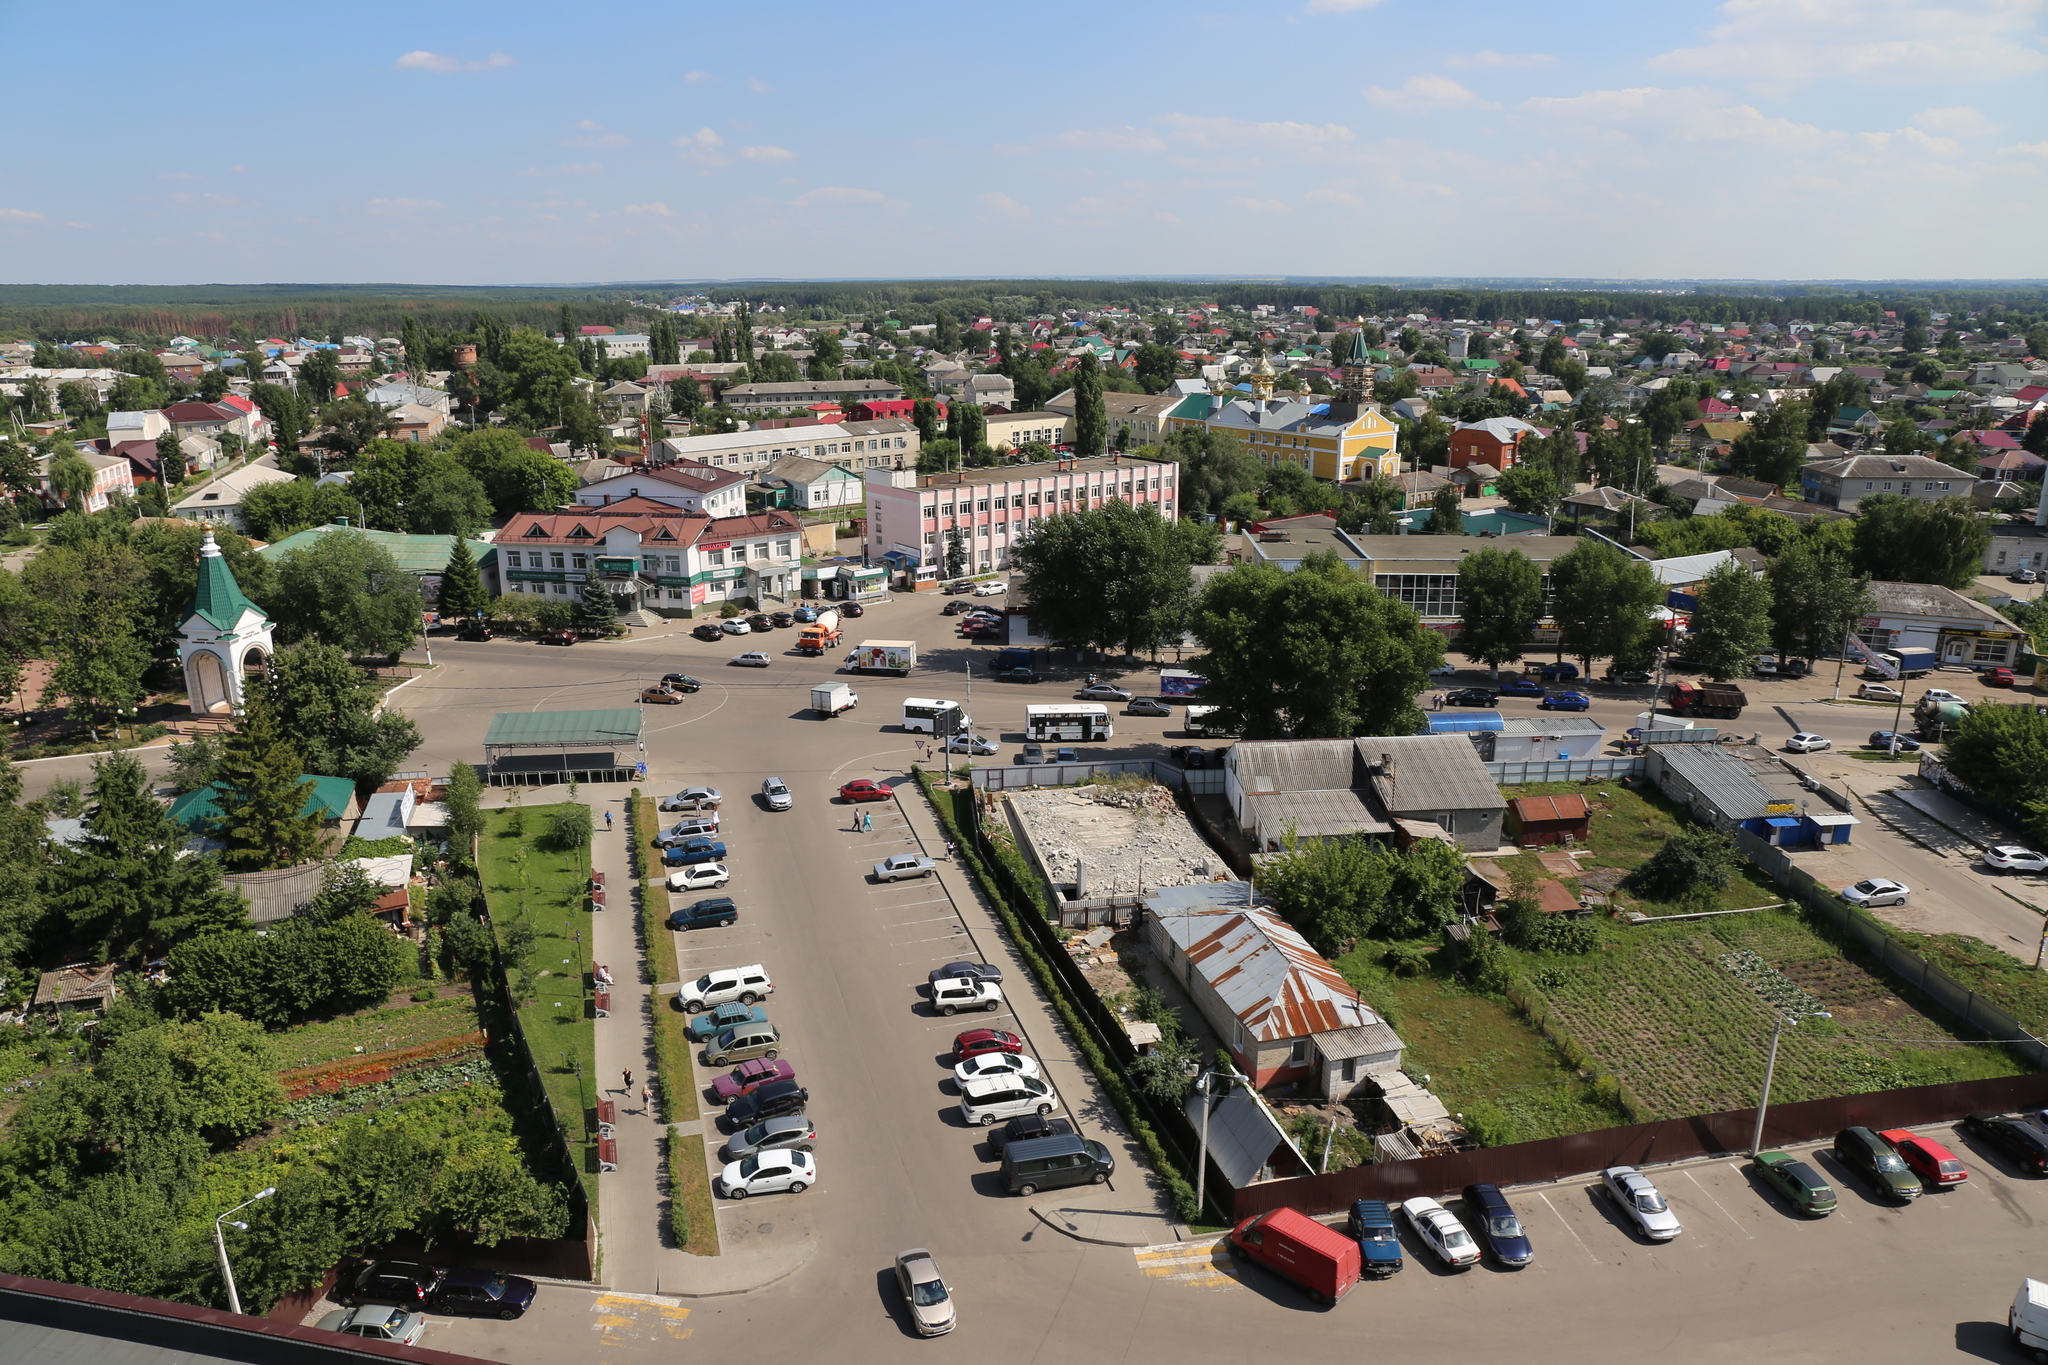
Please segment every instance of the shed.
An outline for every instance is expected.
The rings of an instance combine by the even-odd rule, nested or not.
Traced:
[[[1850,844],[1852,827],[1858,823],[1855,817],[1842,813],[1828,812],[1807,815],[1801,818],[1806,828],[1806,841],[1815,844]]]
[[[355,831],[357,836],[366,840],[378,840],[390,837],[407,835],[417,800],[410,787],[399,791],[374,793],[365,803]]]
[[[1521,847],[1536,847],[1553,844],[1583,843],[1589,835],[1590,807],[1583,795],[1572,793],[1563,795],[1519,797],[1508,801],[1508,817],[1510,830]]]
[[[96,966],[81,963],[69,965],[41,975],[32,1004],[33,1009],[47,1008],[55,1011],[86,1010],[102,1013],[120,994],[114,983],[116,967],[113,963]]]
[[[1445,734],[1472,734],[1484,732],[1501,732],[1505,727],[1500,712],[1488,710],[1429,713],[1425,733],[1434,735]]]
[[[1198,1088],[1186,1100],[1185,1113],[1197,1132],[1206,1132],[1209,1158],[1216,1171],[1233,1190],[1263,1182],[1309,1174],[1312,1169],[1255,1089],[1240,1085],[1205,1097]],[[1208,1113],[1204,1124],[1205,1102]]]
[[[534,785],[563,782],[617,782],[634,780],[641,750],[642,714],[637,708],[496,714],[483,741],[491,785]]]

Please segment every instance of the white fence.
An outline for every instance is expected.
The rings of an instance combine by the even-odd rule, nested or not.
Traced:
[[[1640,775],[1646,768],[1646,759],[1640,756],[1583,759],[1486,763],[1485,767],[1497,785],[1504,786],[1551,782],[1591,781]]]

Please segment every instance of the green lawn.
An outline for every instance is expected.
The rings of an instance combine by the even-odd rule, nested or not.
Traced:
[[[1617,781],[1597,784],[1565,783],[1532,784],[1502,789],[1507,797],[1568,794],[1584,795],[1591,808],[1588,842],[1582,847],[1592,855],[1577,860],[1581,868],[1631,870],[1654,853],[1673,832],[1693,821],[1652,786],[1625,787]],[[1625,907],[1651,915],[1678,913],[1690,909],[1741,909],[1778,902],[1782,896],[1761,873],[1745,863],[1741,871],[1710,905],[1688,906],[1651,900],[1624,888],[1618,893]],[[1510,870],[1518,860],[1526,860],[1540,877],[1553,877],[1536,865],[1532,854],[1501,860]],[[1582,889],[1579,878],[1557,878],[1574,893]]]
[[[2048,973],[2033,967],[2030,960],[2020,960],[1969,935],[1918,935],[1886,925],[1891,937],[1985,999],[2010,1012],[2027,1031],[2037,1036],[2048,1036]]]
[[[489,811],[480,857],[484,886],[517,1012],[551,1105],[579,1159],[579,1171],[594,1217],[597,1203],[595,1103],[612,1078],[594,1074],[594,1007],[588,987],[590,919],[586,894],[588,847],[566,852],[549,847],[544,836],[549,805]]]

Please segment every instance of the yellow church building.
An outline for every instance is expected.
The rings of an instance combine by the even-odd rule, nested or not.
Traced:
[[[1267,467],[1292,464],[1321,479],[1337,482],[1395,477],[1399,472],[1396,425],[1371,402],[1371,363],[1362,336],[1354,331],[1338,344],[1344,377],[1338,392],[1327,400],[1311,395],[1274,398],[1275,372],[1263,357],[1250,375],[1251,398],[1236,397],[1232,391],[1192,395],[1168,414],[1166,425],[1202,427],[1235,432]]]

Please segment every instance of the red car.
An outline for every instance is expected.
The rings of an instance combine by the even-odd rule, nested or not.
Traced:
[[[1909,1169],[1921,1177],[1924,1183],[1938,1189],[1951,1188],[1966,1183],[1969,1177],[1964,1164],[1939,1143],[1905,1129],[1881,1131],[1878,1136],[1894,1148]]]
[[[843,800],[854,803],[872,801],[885,801],[891,799],[893,794],[890,788],[868,779],[857,779],[842,786],[839,790],[839,795]]]
[[[1981,679],[1985,686],[2000,687],[2012,687],[2016,685],[2015,675],[2011,669],[2003,667],[1996,667],[1985,670],[1981,675]]]
[[[958,1035],[954,1042],[955,1064],[978,1056],[994,1053],[1023,1053],[1024,1041],[1016,1035],[997,1029],[986,1028],[970,1030]]]
[[[719,1077],[713,1083],[713,1090],[719,1104],[729,1104],[736,1098],[772,1081],[795,1078],[794,1068],[787,1060],[758,1058],[744,1061],[730,1073]]]
[[[577,642],[579,637],[574,631],[564,630],[540,632],[536,637],[536,642],[545,645],[553,645],[570,646]]]

